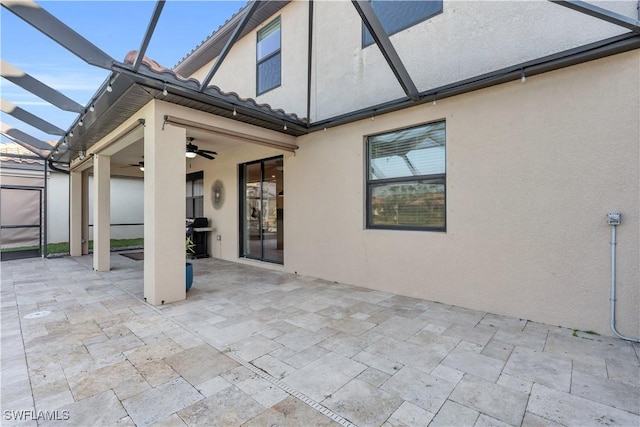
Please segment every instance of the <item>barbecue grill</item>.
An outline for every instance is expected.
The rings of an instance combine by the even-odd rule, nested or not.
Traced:
[[[190,237],[194,245],[193,250],[195,251],[192,255],[193,258],[205,258],[209,257],[208,250],[208,233],[213,230],[209,226],[209,220],[205,217],[198,217],[194,218],[186,218],[186,236]]]

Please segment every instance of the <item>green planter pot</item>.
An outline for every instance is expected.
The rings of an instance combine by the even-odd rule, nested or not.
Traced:
[[[192,263],[187,262],[186,265],[186,291],[190,291],[188,290],[192,287],[193,279],[193,267]]]

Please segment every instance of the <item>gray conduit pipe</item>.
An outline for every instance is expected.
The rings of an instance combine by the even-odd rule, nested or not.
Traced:
[[[625,340],[640,344],[640,339],[625,336],[618,332],[616,328],[616,243],[616,230],[617,224],[611,224],[611,295],[610,299],[611,305],[611,328],[615,335]]]

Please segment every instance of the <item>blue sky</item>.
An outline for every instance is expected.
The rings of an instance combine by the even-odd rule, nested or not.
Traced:
[[[3,7],[0,10],[0,52],[2,59],[28,73],[82,105],[86,104],[108,75],[108,71],[87,64],[29,25]],[[139,48],[155,6],[156,1],[36,1],[39,5],[115,59],[121,62],[128,52]],[[169,68],[173,66],[242,7],[247,1],[189,1],[167,0],[147,51],[146,56]],[[0,91],[1,97],[65,130],[75,120],[76,114],[62,111],[4,79],[0,79]],[[2,113],[2,121],[42,140],[58,140],[56,136],[48,135],[19,121],[8,115]]]

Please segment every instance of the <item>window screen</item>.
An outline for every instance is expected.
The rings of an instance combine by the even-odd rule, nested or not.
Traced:
[[[367,228],[445,230],[445,189],[446,185],[445,154],[445,122],[440,122],[369,137],[367,141],[368,170],[367,183]]]
[[[281,83],[281,45],[280,18],[277,18],[258,32],[257,51],[257,94],[259,95],[280,85]]]

